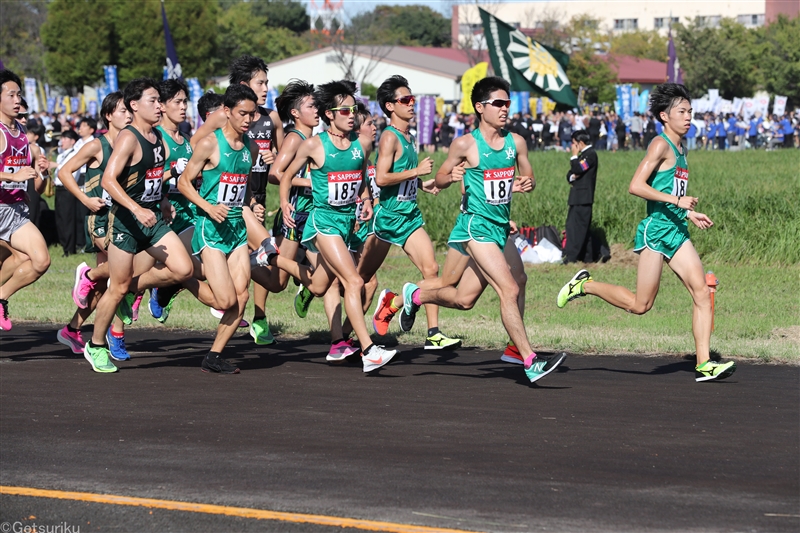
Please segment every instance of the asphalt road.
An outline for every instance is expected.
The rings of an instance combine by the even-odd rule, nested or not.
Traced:
[[[433,353],[404,345],[393,363],[367,377],[357,362],[333,367],[323,360],[328,347],[287,340],[272,347],[256,347],[245,337],[235,338],[225,354],[240,365],[241,375],[204,375],[198,367],[211,342],[211,334],[134,329],[127,341],[133,357],[115,374],[94,374],[86,361],[56,342],[52,325],[15,325],[13,331],[0,333],[0,485],[149,498],[467,530],[502,531],[800,531],[800,367],[741,363],[736,374],[724,382],[696,384],[690,358],[570,356],[560,370],[531,386],[520,367],[499,362],[498,353],[470,349]],[[78,527],[83,531],[341,531],[324,525],[4,494],[0,493],[0,533],[15,523]]]

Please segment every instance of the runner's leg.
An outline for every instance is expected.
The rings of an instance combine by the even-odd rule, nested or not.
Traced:
[[[710,291],[706,282],[702,263],[691,241],[686,241],[667,263],[683,283],[692,297],[693,301],[692,327],[696,348],[696,356],[698,366],[708,360],[710,355],[710,344],[712,317],[712,312]]]

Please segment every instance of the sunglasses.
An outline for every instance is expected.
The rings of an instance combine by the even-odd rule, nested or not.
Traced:
[[[18,119],[27,119],[29,115],[28,113],[19,113],[17,116]]]
[[[503,108],[501,107],[509,108],[511,104],[511,99],[494,99],[480,102],[482,104],[487,105],[487,104],[497,108]]]
[[[393,101],[393,102],[398,103],[400,103],[404,105],[412,105],[416,102],[416,97],[413,95],[406,95],[394,100]]]
[[[352,106],[340,107],[331,108],[330,111],[334,112],[338,111],[341,116],[348,116],[356,112],[357,106],[355,105]]]

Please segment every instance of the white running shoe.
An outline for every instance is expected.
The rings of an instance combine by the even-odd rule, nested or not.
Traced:
[[[368,373],[378,369],[390,362],[397,352],[396,350],[386,350],[384,346],[373,344],[371,348],[366,353],[362,354],[363,372]]]

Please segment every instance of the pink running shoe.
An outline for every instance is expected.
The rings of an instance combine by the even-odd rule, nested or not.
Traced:
[[[139,307],[143,297],[143,293],[138,293],[132,305],[132,319],[134,322],[138,320],[139,312]]]
[[[74,333],[70,331],[67,326],[66,326],[57,332],[57,340],[72,350],[73,354],[79,355],[83,354],[85,345],[81,335],[80,331]]]
[[[224,314],[224,311],[215,309],[210,307],[210,312],[212,316],[220,320]],[[250,326],[249,322],[242,318],[238,327],[239,328],[249,328]]]
[[[74,302],[79,309],[86,309],[88,305],[88,297],[91,291],[95,288],[96,282],[89,279],[86,274],[91,270],[85,262],[83,262],[77,266],[74,285],[72,294]]]
[[[0,329],[7,331],[11,330],[12,326],[11,322],[8,317],[8,305],[7,301],[0,301]]]
[[[352,339],[348,339],[332,344],[329,352],[326,358],[327,361],[332,362],[342,362],[345,358],[358,352],[360,348],[354,348]]]

